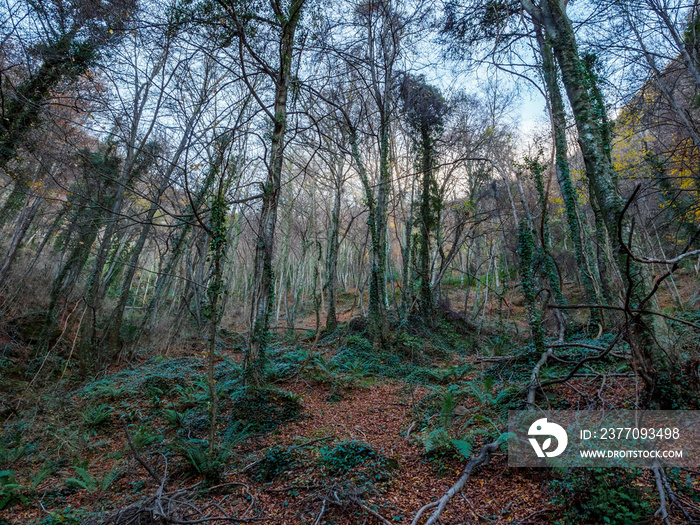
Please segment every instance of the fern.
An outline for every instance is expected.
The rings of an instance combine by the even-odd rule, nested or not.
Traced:
[[[448,452],[454,448],[452,441],[447,430],[443,428],[441,428],[428,432],[423,432],[422,439],[425,450],[427,455]]]
[[[14,463],[20,459],[29,452],[30,446],[29,444],[25,444],[17,446],[13,448],[8,448],[1,444],[0,445],[0,464],[7,463]]]
[[[471,457],[472,446],[470,442],[463,440],[452,439],[451,442],[455,449],[463,456],[468,459]]]
[[[175,443],[174,446],[178,453],[185,461],[185,463],[189,470],[204,477],[209,481],[215,482],[219,480],[222,472],[226,466],[229,460],[230,454],[228,450],[224,448],[218,448],[213,456],[209,453],[209,443],[205,440],[195,439],[191,439],[186,441]]]
[[[98,483],[94,476],[89,473],[87,469],[80,466],[72,466],[73,469],[78,476],[64,480],[67,487],[87,490],[90,493],[94,493],[99,488]]]
[[[449,429],[452,425],[454,414],[454,410],[456,406],[456,402],[453,389],[449,388],[445,393],[442,401],[441,408],[441,416],[444,428]]]
[[[208,395],[206,391],[196,387],[193,385],[189,384],[184,386],[176,385],[173,390],[178,398],[178,405],[184,408],[192,408],[199,405],[206,404],[208,399]]]
[[[46,462],[40,469],[37,474],[33,477],[31,485],[32,489],[34,489],[37,487],[52,474],[53,468],[50,462]]]
[[[251,435],[250,428],[252,427],[239,420],[235,420],[229,425],[224,434],[223,441],[229,448],[237,445],[247,439]]]
[[[181,412],[175,409],[163,409],[163,419],[171,426],[178,428],[183,428],[191,411],[187,410]]]
[[[122,475],[121,463],[117,462],[99,481],[99,489],[102,491],[107,491],[112,484]]]
[[[113,410],[111,406],[102,404],[97,406],[86,408],[81,414],[82,419],[88,428],[92,429],[96,429],[108,423],[110,419]]]
[[[14,471],[8,470],[0,471],[0,510],[3,510],[12,506],[18,503],[22,504],[26,503],[27,498],[24,492],[25,487],[17,482],[16,480]]]
[[[134,445],[137,450],[143,450],[147,448],[152,444],[156,442],[162,441],[162,436],[151,433],[149,429],[144,427],[139,429],[134,435],[133,438]]]

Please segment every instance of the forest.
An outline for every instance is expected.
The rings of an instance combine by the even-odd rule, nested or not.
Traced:
[[[700,524],[700,70],[700,3],[678,0],[343,0],[326,4],[318,0],[1,0],[0,13],[0,525],[295,524],[319,525]],[[513,466],[512,451],[521,443],[511,418],[514,413],[540,417],[561,411],[578,415],[644,411],[677,416],[695,413],[695,453],[688,463],[608,464],[582,468],[548,459],[532,467]]]

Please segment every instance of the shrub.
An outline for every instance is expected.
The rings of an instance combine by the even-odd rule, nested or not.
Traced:
[[[296,454],[291,450],[278,446],[274,446],[267,450],[263,458],[250,469],[251,474],[260,481],[265,482],[269,482],[281,475],[286,470],[296,462]]]
[[[340,443],[333,448],[324,448],[321,453],[319,462],[333,474],[335,474],[352,469],[361,463],[376,456],[375,452],[369,444],[358,441],[349,441]]]
[[[694,476],[687,472],[676,468],[666,469],[667,478],[676,492],[683,494],[686,496],[696,504],[700,504],[700,491],[697,490],[698,478],[697,474]]]
[[[287,346],[280,349],[276,349],[270,356],[270,364],[267,377],[268,381],[275,381],[294,374],[299,368],[302,363],[306,362],[309,357],[309,351],[302,348],[289,349]]]
[[[267,432],[272,430],[282,423],[299,419],[303,407],[298,398],[292,394],[280,390],[268,388],[253,389],[249,388],[240,391],[233,397],[230,413],[230,422],[239,421],[250,427],[250,431]]]
[[[326,447],[322,448],[320,452],[319,462],[331,475],[338,476],[352,470],[354,480],[359,483],[371,483],[377,481],[384,481],[390,478],[390,472],[398,468],[398,462],[375,451],[369,444],[358,441],[339,442],[335,447],[330,448]]]
[[[157,375],[149,375],[142,381],[141,386],[145,394],[150,397],[159,396],[166,394],[172,391],[175,385],[169,378]]]
[[[634,525],[644,522],[653,514],[654,510],[650,504],[643,499],[643,495],[634,482],[641,472],[636,469],[574,469],[563,479],[552,481],[551,485],[556,494],[552,502],[563,507],[562,519],[555,522],[562,525],[570,523],[591,524]]]
[[[414,384],[419,385],[426,384],[435,383],[439,384],[443,382],[443,378],[439,374],[434,371],[427,368],[421,367],[414,370],[406,377],[405,381],[410,384]]]

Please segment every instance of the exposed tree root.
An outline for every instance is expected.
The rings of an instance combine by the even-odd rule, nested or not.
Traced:
[[[699,523],[688,512],[679,500],[676,494],[672,489],[669,483],[664,470],[660,465],[656,464],[653,468],[657,489],[660,495],[661,505],[657,513],[661,515],[663,520],[664,516],[668,517],[664,492],[672,504],[679,508],[683,514],[688,524],[692,524]]]
[[[654,515],[656,517],[660,517],[664,525],[669,525],[670,523],[669,516],[667,508],[665,490],[664,490],[660,466],[656,463],[652,469],[654,473],[656,483],[656,487],[659,494],[660,502],[660,506]]]
[[[449,490],[438,500],[428,504],[421,508],[416,514],[410,525],[419,525],[421,518],[426,511],[431,509],[437,507],[427,520],[423,525],[432,525],[438,522],[441,514],[447,505],[455,495],[459,494],[465,485],[469,478],[473,469],[489,462],[492,454],[498,450],[501,444],[498,440],[484,446],[478,456],[472,459],[467,463],[461,476]]]

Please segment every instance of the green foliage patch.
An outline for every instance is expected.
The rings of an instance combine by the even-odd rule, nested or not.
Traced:
[[[292,450],[278,446],[273,446],[266,451],[262,459],[251,467],[250,472],[253,477],[265,483],[272,481],[281,475],[295,463],[297,459],[297,454]]]
[[[563,479],[552,480],[551,487],[555,493],[553,502],[562,506],[562,513],[556,523],[562,525],[572,523],[589,524],[634,525],[648,521],[656,509],[645,498],[636,481],[641,472],[636,469],[571,469]]]
[[[179,456],[182,460],[180,467],[185,474],[202,476],[207,482],[214,483],[219,482],[224,469],[230,464],[231,453],[227,448],[221,447],[216,448],[211,455],[209,451],[209,441],[202,439],[189,439],[187,440],[179,440],[169,443],[168,448]]]
[[[111,406],[103,404],[95,406],[89,406],[81,412],[81,416],[85,425],[90,429],[97,429],[106,425],[110,422],[111,416],[113,410]]]
[[[425,451],[428,457],[442,456],[453,453],[454,449],[453,443],[448,431],[444,428],[440,427],[431,431],[425,431],[422,435],[422,440]]]
[[[275,429],[280,424],[301,418],[302,405],[297,397],[292,394],[274,388],[246,388],[238,391],[231,400],[231,406],[229,416],[231,422],[239,421],[248,426],[251,431],[262,432],[268,432]]]
[[[25,493],[25,487],[21,484],[17,482],[14,471],[10,470],[0,471],[0,511],[11,507],[16,504],[23,504],[27,502],[27,497]]]
[[[392,471],[398,468],[398,462],[376,451],[367,443],[359,441],[343,441],[332,447],[324,447],[320,450],[319,461],[320,465],[332,476],[342,476],[352,471],[354,479],[369,483],[388,480]]]

